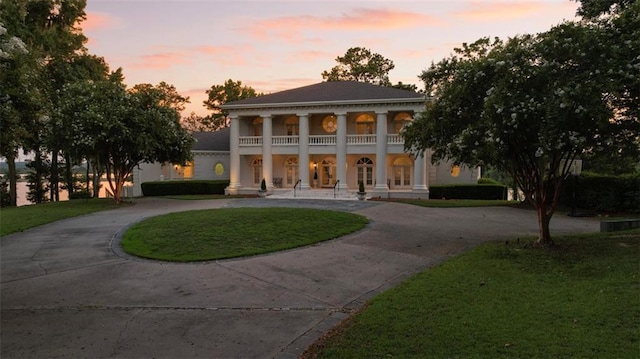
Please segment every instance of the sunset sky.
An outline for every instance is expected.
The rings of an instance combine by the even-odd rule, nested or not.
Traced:
[[[228,79],[239,80],[260,92],[268,93],[321,82],[321,72],[334,66],[336,57],[342,55],[351,47],[365,47],[395,62],[395,69],[390,72],[391,82],[412,83],[423,87],[417,76],[433,62],[448,56],[456,46],[486,36],[505,38],[519,34],[541,32],[565,20],[574,19],[578,3],[568,0],[522,1],[451,0],[447,1],[420,0],[410,1],[349,1],[189,0],[147,1],[87,0],[87,19],[82,25],[84,33],[89,39],[87,46],[92,54],[104,57],[113,71],[122,66],[127,84],[167,82],[176,86],[179,92],[192,100],[184,114],[194,111],[202,116],[208,113],[201,103],[206,97],[205,90]]]

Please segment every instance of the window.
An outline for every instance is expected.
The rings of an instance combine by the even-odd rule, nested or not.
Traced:
[[[394,116],[394,119],[395,133],[400,133],[403,127],[410,123],[412,119],[411,115],[405,112],[401,112]]]
[[[336,116],[332,115],[329,115],[324,118],[322,122],[322,126],[326,133],[332,133],[336,132],[337,128],[337,120]]]
[[[257,158],[252,161],[251,167],[252,165],[253,175],[253,181],[254,185],[260,185],[262,178],[262,158]]]
[[[214,167],[214,171],[217,176],[222,176],[224,173],[224,165],[220,162],[218,162]]]
[[[287,186],[294,186],[297,181],[299,177],[299,173],[298,160],[296,157],[289,157],[285,162],[285,167],[286,177],[285,182]]]
[[[452,165],[450,173],[453,178],[454,176],[454,178],[459,176],[460,174],[460,167],[457,165]]]
[[[369,157],[363,157],[358,160],[356,164],[357,170],[357,183],[364,182],[365,186],[369,186],[373,185],[373,167],[374,163]]]
[[[363,113],[357,117],[355,121],[356,123],[356,134],[374,134],[374,119],[372,115],[368,113]]]
[[[396,159],[393,163],[394,187],[399,188],[405,188],[411,186],[412,162],[409,158],[405,157],[401,157]]]
[[[252,123],[254,136],[262,136],[262,127],[263,119],[259,117],[258,117],[254,119]]]
[[[297,116],[289,116],[285,121],[285,127],[287,136],[295,136],[299,135],[299,120]]]

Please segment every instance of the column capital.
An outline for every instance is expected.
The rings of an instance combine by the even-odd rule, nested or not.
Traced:
[[[376,113],[374,114],[379,115],[387,115],[389,111],[387,110],[378,110],[374,112]]]
[[[345,116],[347,115],[347,111],[338,111],[333,113],[335,114],[333,115],[340,116]]]
[[[263,119],[272,118],[272,115],[270,114],[260,114],[259,117],[261,117]]]
[[[296,113],[296,116],[300,117],[298,118],[303,117],[309,117],[309,113]]]

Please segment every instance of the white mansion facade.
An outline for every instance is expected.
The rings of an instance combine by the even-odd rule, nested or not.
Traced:
[[[264,178],[270,192],[290,190],[311,191],[327,187],[342,192],[357,192],[359,182],[364,182],[368,197],[428,198],[429,186],[433,184],[476,183],[480,175],[479,169],[458,168],[447,163],[432,166],[428,151],[421,156],[415,157],[405,152],[401,129],[425,108],[425,97],[415,92],[357,82],[325,82],[224,104],[222,108],[229,112],[230,127],[221,131],[195,134],[194,160],[189,167],[146,165],[134,174],[134,193],[139,192],[139,182],[161,179],[226,179],[230,181],[226,194],[255,194]]]
[[[269,189],[296,187],[304,191],[319,188],[335,188],[340,191],[357,191],[359,181],[364,183],[370,197],[414,197],[427,198],[430,179],[437,180],[437,168],[433,168],[425,155],[416,158],[404,152],[404,143],[400,133],[403,126],[412,120],[413,116],[424,109],[426,97],[415,92],[357,82],[326,82],[225,104],[221,107],[230,113],[230,168],[228,194],[255,193],[263,177]],[[446,170],[451,179],[459,178],[475,184],[479,173],[460,173],[458,168],[452,177],[450,164]]]

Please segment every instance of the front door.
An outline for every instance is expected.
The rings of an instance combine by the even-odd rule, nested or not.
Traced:
[[[326,159],[321,162],[320,167],[320,176],[319,180],[322,187],[333,187],[335,180],[336,166],[334,160]]]

